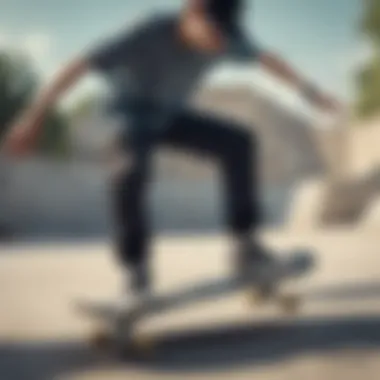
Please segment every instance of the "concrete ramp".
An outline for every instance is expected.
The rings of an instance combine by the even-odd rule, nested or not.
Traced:
[[[320,223],[320,217],[322,212],[326,191],[326,182],[319,178],[302,182],[297,189],[293,198],[293,203],[290,207],[289,217],[288,219],[287,228],[291,230],[311,230],[319,227]]]
[[[140,324],[139,333],[156,339],[155,349],[146,357],[119,358],[92,349],[88,344],[88,337],[94,328],[92,321],[80,317],[70,305],[75,298],[107,299],[119,293],[121,274],[112,257],[108,243],[76,243],[14,244],[0,247],[0,379],[9,380],[179,380],[199,379],[248,380],[322,380],[378,380],[380,368],[380,262],[377,234],[355,233],[349,229],[336,231],[330,229],[306,234],[277,231],[263,231],[265,240],[270,247],[281,250],[287,250],[293,247],[308,246],[318,255],[317,269],[299,283],[297,289],[305,295],[303,306],[299,314],[292,316],[285,315],[273,304],[250,308],[245,292],[157,315]],[[158,291],[169,291],[225,274],[230,270],[228,240],[223,236],[193,236],[162,237],[157,243],[154,257],[155,283]]]
[[[369,229],[380,229],[380,195],[376,197],[375,197],[368,205],[364,214],[363,215],[360,225],[360,228]]]

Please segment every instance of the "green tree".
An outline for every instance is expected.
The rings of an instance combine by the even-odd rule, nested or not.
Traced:
[[[7,131],[6,129],[17,116],[30,102],[37,91],[38,87],[38,77],[31,64],[22,54],[4,51],[0,53],[0,142],[2,141]],[[42,133],[37,145],[37,154],[53,157],[57,157],[68,156],[70,149],[70,143],[67,119],[62,113],[57,110],[52,110],[44,123]]]
[[[71,148],[71,143],[68,118],[61,112],[53,110],[48,116],[45,121],[43,131],[39,140],[37,147],[37,151],[42,155],[59,158],[65,158],[69,156]]]
[[[372,46],[373,54],[369,62],[361,70],[357,78],[358,96],[357,106],[358,112],[361,116],[370,116],[380,111],[380,0],[366,0],[363,2],[364,6],[364,15],[362,25],[362,32],[368,40]]]
[[[19,111],[29,102],[35,91],[37,86],[35,74],[31,71],[31,67],[27,65],[25,60],[18,56],[4,52],[0,52],[0,141],[3,137],[9,124],[16,116]]]
[[[88,117],[88,116],[97,106],[98,97],[94,95],[85,95],[76,101],[75,105],[72,106],[70,112],[70,116],[73,121],[75,121]]]
[[[365,10],[362,25],[362,31],[371,39],[373,43],[377,45],[380,41],[380,2],[377,0],[366,0],[362,3],[364,3]]]

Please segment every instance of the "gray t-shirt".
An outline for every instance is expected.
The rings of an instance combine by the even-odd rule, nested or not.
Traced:
[[[129,105],[140,100],[147,100],[157,105],[162,109],[173,110],[182,107],[194,90],[209,67],[223,59],[231,59],[242,60],[247,59],[254,60],[260,53],[258,47],[254,44],[249,42],[244,36],[240,36],[231,41],[226,52],[217,54],[200,52],[188,47],[182,42],[176,30],[178,17],[174,15],[163,15],[150,18],[138,26],[135,30],[123,32],[100,46],[90,53],[89,60],[93,68],[106,74],[110,81],[115,96],[115,105],[123,112],[131,111]]]

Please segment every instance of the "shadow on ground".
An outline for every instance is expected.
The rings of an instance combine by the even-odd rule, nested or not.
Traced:
[[[106,358],[93,351],[83,342],[44,342],[25,344],[1,344],[0,349],[0,378],[10,380],[48,380],[64,375],[77,374],[83,371],[95,372],[109,369],[127,371],[131,366],[158,374],[171,373],[179,376],[199,372],[232,370],[261,365],[270,365],[305,355],[328,353],[349,349],[361,349],[380,350],[380,316],[356,316],[327,319],[319,319],[246,325],[238,328],[229,326],[212,330],[184,332],[176,335],[158,337],[156,351],[148,358],[130,358],[121,360],[110,357]]]

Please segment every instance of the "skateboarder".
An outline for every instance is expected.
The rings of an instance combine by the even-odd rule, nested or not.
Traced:
[[[117,227],[117,252],[122,264],[128,269],[128,285],[139,297],[148,293],[151,283],[149,264],[149,230],[146,218],[147,192],[152,164],[152,151],[156,146],[169,145],[213,158],[219,166],[223,175],[226,199],[227,221],[237,246],[236,265],[239,273],[253,265],[257,267],[277,265],[278,261],[259,241],[256,231],[260,221],[260,207],[256,172],[258,147],[256,137],[233,122],[222,120],[192,111],[186,107],[186,101],[209,67],[223,59],[243,60],[258,64],[299,91],[305,98],[325,111],[338,111],[338,103],[305,80],[276,55],[267,51],[244,33],[241,20],[245,2],[237,0],[187,0],[179,14],[156,15],[142,22],[132,31],[124,31],[71,62],[25,112],[12,128],[5,145],[6,152],[17,154],[25,153],[31,148],[41,128],[41,122],[48,111],[64,93],[89,72],[95,71],[104,75],[113,87],[115,96],[114,110],[128,120],[128,137],[125,131],[120,137],[120,148],[130,155],[129,166],[122,166],[116,176],[114,184],[114,208]]]

